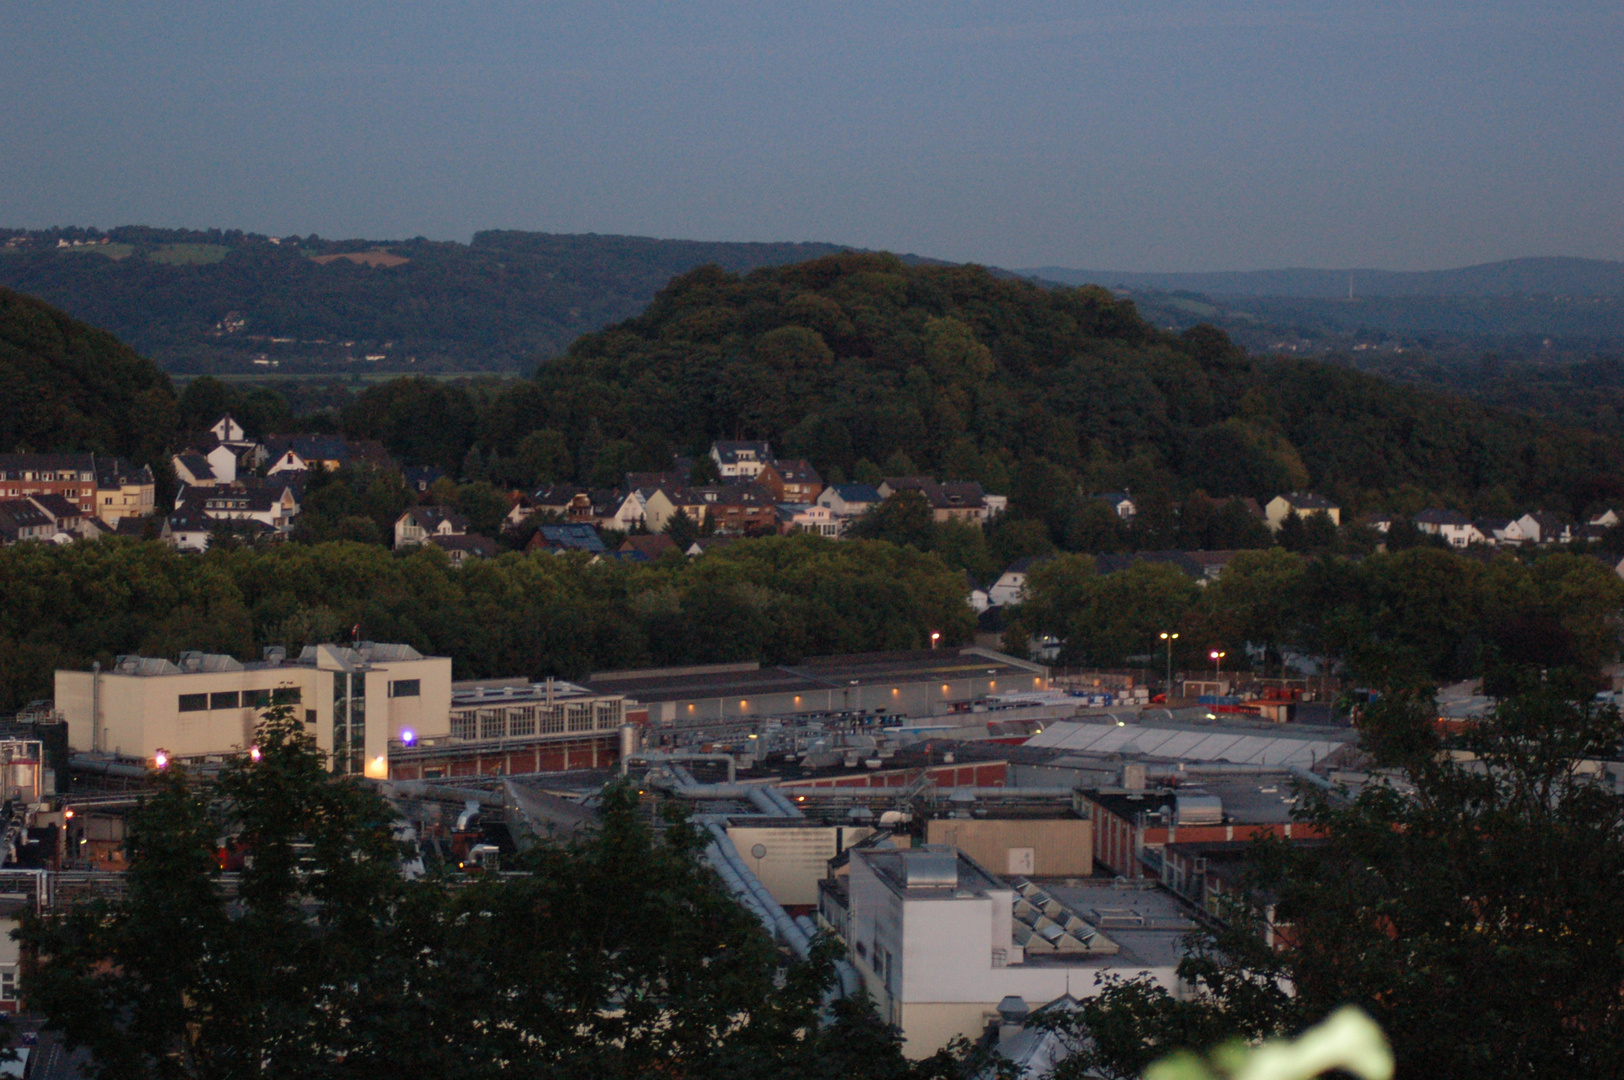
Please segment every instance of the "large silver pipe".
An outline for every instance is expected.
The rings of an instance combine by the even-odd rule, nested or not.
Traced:
[[[761,908],[771,919],[770,929],[800,958],[806,958],[810,952],[810,938],[788,914],[743,861],[722,825],[712,822],[706,826],[713,839],[711,847],[736,873],[749,893],[753,895]]]
[[[684,761],[721,761],[726,763],[729,783],[736,782],[737,765],[733,755],[725,754],[678,751],[668,752],[639,752],[625,755],[620,758],[620,774],[625,777],[632,762],[639,762],[647,764],[662,763],[674,763]],[[673,771],[678,771],[681,766],[677,766]],[[693,778],[689,774],[688,778],[691,783]]]
[[[380,788],[385,795],[392,793],[403,796],[461,802],[475,801],[484,806],[501,807],[505,805],[504,796],[500,793],[479,789],[409,780],[379,781]]]
[[[786,817],[801,818],[805,816],[801,809],[788,799],[778,787],[774,786],[765,789],[768,797],[779,806]]]

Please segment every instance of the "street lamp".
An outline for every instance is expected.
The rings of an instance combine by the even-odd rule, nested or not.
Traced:
[[[1215,650],[1210,652],[1210,658],[1214,660],[1215,664],[1215,682],[1221,681],[1221,664],[1222,660],[1227,654],[1225,651]]]
[[[1173,642],[1179,638],[1179,633],[1173,633],[1163,632],[1159,635],[1161,640],[1165,642],[1167,658],[1167,678],[1164,693],[1165,697],[1171,698],[1172,676],[1171,651]]]
[[[935,650],[938,646],[938,643],[941,636],[940,632],[933,631],[930,635],[931,648]]]

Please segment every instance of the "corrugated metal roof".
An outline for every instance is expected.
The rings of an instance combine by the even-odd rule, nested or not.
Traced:
[[[1308,767],[1343,745],[1349,739],[1227,731],[1208,731],[1152,727],[1105,725],[1062,721],[1053,723],[1027,741],[1025,745],[1099,754],[1115,753],[1191,761],[1221,761],[1244,764]]]

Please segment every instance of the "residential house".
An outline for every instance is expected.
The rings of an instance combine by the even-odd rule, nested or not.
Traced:
[[[207,430],[182,440],[180,444],[183,448],[177,456],[190,454],[203,457],[217,482],[231,482],[264,464],[268,455],[266,448],[256,440],[248,438],[242,425],[226,413]]]
[[[1204,585],[1218,580],[1227,565],[1239,552],[1235,550],[1216,550],[1212,551],[1194,551],[1181,553],[1185,559],[1194,566],[1198,574],[1197,584]]]
[[[452,566],[459,566],[473,558],[494,558],[497,553],[497,547],[495,541],[487,537],[464,532],[456,534],[431,534],[425,538],[424,543],[445,551]]]
[[[1576,525],[1571,528],[1571,539],[1575,542],[1598,542],[1605,538],[1610,526],[1596,523],[1587,523],[1582,525]]]
[[[679,551],[678,545],[668,536],[661,533],[629,536],[618,548],[617,553],[622,560],[638,562],[653,562],[670,553]]]
[[[1532,538],[1520,523],[1518,519],[1485,517],[1477,519],[1473,524],[1488,544],[1496,546],[1518,546],[1524,543],[1533,542]]]
[[[1590,518],[1587,524],[1599,526],[1604,528],[1616,525],[1621,521],[1620,516],[1610,507]]]
[[[464,516],[449,508],[422,506],[409,508],[400,515],[394,526],[394,545],[396,549],[422,545],[434,537],[467,536],[468,522]]]
[[[1544,512],[1529,512],[1516,519],[1516,524],[1529,542],[1540,545],[1555,543],[1567,543],[1571,538],[1570,526],[1554,515]]]
[[[201,505],[179,507],[165,518],[159,534],[160,538],[178,550],[201,552],[206,551],[210,542],[210,534],[217,524],[203,510]]]
[[[183,486],[194,487],[211,487],[219,482],[214,470],[207,457],[194,451],[189,451],[172,455],[171,462],[177,479]]]
[[[698,525],[703,523],[705,512],[704,502],[685,488],[674,485],[668,487],[640,488],[635,493],[642,503],[644,525],[651,533],[662,533],[673,517],[681,513]]]
[[[1292,492],[1277,496],[1264,507],[1266,523],[1271,531],[1278,531],[1286,518],[1291,515],[1305,518],[1312,514],[1322,513],[1328,516],[1333,524],[1340,526],[1340,508],[1326,498],[1316,494],[1300,492]]]
[[[1094,498],[1104,502],[1116,515],[1120,519],[1125,522],[1131,522],[1137,511],[1136,506],[1128,492],[1124,491],[1097,493]]]
[[[596,556],[606,555],[608,551],[595,529],[589,524],[563,524],[541,525],[526,547],[527,551],[548,551],[556,553],[581,552]]]
[[[568,484],[554,484],[536,491],[533,496],[535,512],[556,515],[567,523],[591,525],[598,528],[628,531],[646,522],[645,502],[635,493],[623,493],[614,489],[590,489]]]
[[[711,522],[713,533],[720,535],[755,535],[777,532],[777,511],[770,491],[755,482],[693,488],[691,493],[703,502],[705,517]]]
[[[808,461],[796,459],[771,462],[762,469],[756,479],[771,492],[775,502],[798,504],[815,502],[824,487],[821,477]]]
[[[57,532],[53,519],[29,498],[0,498],[0,544],[8,545],[29,540],[49,542]]]
[[[774,461],[768,442],[732,441],[717,441],[712,444],[710,455],[717,467],[719,475],[725,480],[734,479],[754,480],[766,465]]]
[[[435,482],[446,477],[444,471],[435,465],[407,467],[403,472],[403,478],[408,488],[419,494],[426,494]]]
[[[662,472],[629,472],[623,475],[622,489],[629,491],[662,489],[669,490],[687,485],[689,473],[687,469]]]
[[[624,532],[628,532],[645,524],[645,502],[634,492],[624,493],[617,490],[593,492],[596,522],[600,528]]]
[[[156,508],[156,482],[150,466],[136,466],[120,458],[97,455],[95,459],[96,486],[95,513],[102,522],[114,526],[123,517],[145,518],[152,515]]]
[[[1143,551],[1121,554],[1102,554],[1095,556],[1096,571],[1102,575],[1119,572],[1141,562],[1153,562],[1171,566],[1189,576],[1196,584],[1204,586],[1219,579],[1224,569],[1239,551],[1233,550],[1199,551],[1162,550],[1158,551]]]
[[[1441,536],[1453,547],[1464,548],[1473,543],[1484,543],[1487,539],[1471,520],[1456,511],[1439,508],[1429,508],[1415,515],[1413,522],[1419,531],[1426,535]]]
[[[274,477],[262,479],[247,479],[206,488],[183,488],[176,498],[177,509],[195,507],[212,521],[252,521],[283,533],[290,529],[301,508],[292,484]]]
[[[87,512],[98,513],[98,470],[95,454],[0,454],[0,498],[20,498],[40,494],[58,494]]]
[[[1028,575],[1035,566],[1046,560],[1046,556],[1027,556],[1011,564],[987,590],[989,607],[1000,607],[1010,604],[1019,604],[1024,597],[1024,591]]]
[[[266,472],[270,474],[292,471],[303,472],[318,467],[328,471],[334,471],[350,463],[354,455],[351,447],[342,437],[334,435],[298,434],[267,439],[266,445],[269,462]]]
[[[1383,511],[1365,513],[1357,519],[1357,524],[1367,527],[1382,536],[1386,536],[1398,519],[1391,513]]]
[[[94,515],[85,513],[78,506],[59,495],[35,495],[27,498],[52,521],[55,531],[54,537],[87,538],[103,534],[93,525],[97,520]]]
[[[517,528],[537,513],[537,508],[534,498],[526,493],[513,491],[508,493],[510,509],[504,519],[503,528],[509,530]]]
[[[852,520],[860,516],[882,500],[881,494],[874,486],[865,484],[839,484],[826,487],[815,501],[817,505],[827,507],[843,533]]]
[[[906,490],[918,491],[932,507],[933,519],[938,522],[957,521],[968,524],[980,525],[987,519],[988,512],[981,486],[978,482],[938,482],[928,477],[886,477],[877,489],[883,499]]]
[[[684,550],[684,554],[690,558],[701,556],[734,543],[737,538],[732,536],[712,536],[697,538]]]
[[[841,526],[827,506],[803,503],[780,503],[778,507],[780,520],[785,532],[805,532],[833,539],[840,535]]]
[[[227,413],[222,415],[207,431],[219,442],[225,444],[247,442],[246,432],[242,425]]]

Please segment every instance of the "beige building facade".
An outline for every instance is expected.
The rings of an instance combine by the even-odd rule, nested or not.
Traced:
[[[925,840],[928,844],[952,847],[994,872],[1037,877],[1088,877],[1093,873],[1091,821],[1074,816],[1061,818],[948,818],[932,819],[927,823]]]
[[[280,705],[291,707],[338,773],[386,777],[389,742],[448,735],[451,698],[451,659],[422,656],[409,646],[361,642],[354,647],[334,645],[307,646],[297,659],[288,660],[273,649],[263,662],[245,663],[221,654],[186,653],[176,663],[163,658],[125,657],[106,671],[56,671],[56,706],[68,724],[69,741],[73,749],[151,761],[161,749],[173,760],[183,761],[242,752],[252,744],[256,723],[265,709]]]

